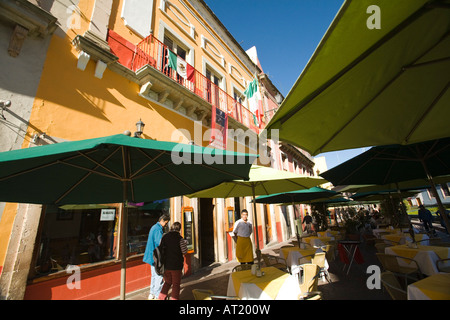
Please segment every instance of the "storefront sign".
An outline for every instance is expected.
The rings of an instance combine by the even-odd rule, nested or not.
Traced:
[[[101,210],[100,221],[114,221],[115,217],[115,213],[116,209],[103,209]]]
[[[193,252],[194,250],[194,231],[193,212],[193,208],[191,207],[183,207],[182,210],[182,235],[187,242],[188,252]]]

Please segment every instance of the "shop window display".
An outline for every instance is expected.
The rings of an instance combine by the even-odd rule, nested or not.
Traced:
[[[58,207],[54,206],[45,206],[43,213],[43,217],[38,235],[37,244],[35,252],[35,267],[30,276],[34,278],[43,276],[65,270],[70,265],[84,266],[91,265],[118,259],[119,239],[118,233],[120,220],[121,204],[103,205],[69,206]],[[160,215],[169,210],[169,201],[165,200],[153,203],[129,206],[128,213],[128,256],[143,254],[147,240],[150,228],[157,222]]]

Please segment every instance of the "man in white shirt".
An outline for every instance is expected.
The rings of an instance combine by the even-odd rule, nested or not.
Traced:
[[[253,250],[251,241],[250,237],[252,233],[253,229],[251,222],[248,221],[248,212],[244,209],[241,213],[241,219],[235,222],[233,230],[234,237],[236,241],[236,257],[238,261],[242,264],[253,264],[254,259],[253,254]]]

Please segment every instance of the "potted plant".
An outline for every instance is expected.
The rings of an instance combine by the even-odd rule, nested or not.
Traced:
[[[351,240],[358,241],[360,240],[360,232],[359,230],[361,226],[361,222],[355,219],[350,218],[345,220],[344,227],[346,232],[346,236],[347,240]]]

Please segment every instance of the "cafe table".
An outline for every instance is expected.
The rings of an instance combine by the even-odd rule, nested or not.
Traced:
[[[333,237],[315,236],[310,236],[302,238],[302,242],[308,243],[309,244],[314,247],[318,247],[326,245],[326,243],[330,241],[334,241],[336,239]]]
[[[407,290],[407,296],[408,300],[450,300],[450,273],[438,273],[408,285]]]
[[[413,247],[412,244],[407,244],[403,245],[399,245],[387,247],[385,249],[386,254],[396,255],[415,260],[419,266],[421,272],[428,276],[438,273],[438,270],[436,266],[436,261],[440,259],[445,259],[450,258],[450,247],[429,246],[421,245],[417,245],[417,248]],[[404,266],[409,266],[409,262],[405,261],[404,259],[398,258],[399,265]]]
[[[372,232],[377,238],[381,238],[381,236],[387,233],[390,234],[401,234],[402,232],[402,230],[401,229],[387,228],[376,228],[378,229],[373,229]]]
[[[346,241],[339,241],[338,245],[338,249],[341,259],[343,259],[344,264],[343,271],[348,265],[347,274],[348,275],[352,265],[355,260],[359,264],[363,262],[363,259],[359,250],[360,241],[350,241],[344,240]]]
[[[395,234],[391,234],[383,235],[382,234],[381,239],[386,240],[388,241],[384,241],[390,244],[392,243],[401,244],[406,244],[407,242],[412,243],[412,239],[410,235],[405,233],[399,234],[401,233],[397,233]],[[415,238],[416,242],[420,242],[421,245],[429,245],[429,239],[428,235],[424,234],[415,234]]]
[[[301,294],[297,276],[286,273],[274,267],[265,267],[260,269],[265,274],[260,277],[253,275],[251,270],[232,272],[229,277],[227,293],[228,296],[237,296],[242,300],[297,300],[299,295]]]
[[[320,237],[331,237],[335,238],[340,235],[340,233],[339,231],[331,230],[327,230],[325,231],[321,231],[317,232],[317,235]]]
[[[298,274],[300,271],[299,259],[303,257],[312,255],[318,252],[323,252],[322,248],[312,248],[304,249],[297,247],[285,247],[280,249],[279,256],[286,261],[287,265],[291,271],[291,274]],[[303,262],[301,260],[300,263],[310,263],[310,259],[305,258]],[[329,266],[327,260],[325,260],[325,267],[327,270]]]

